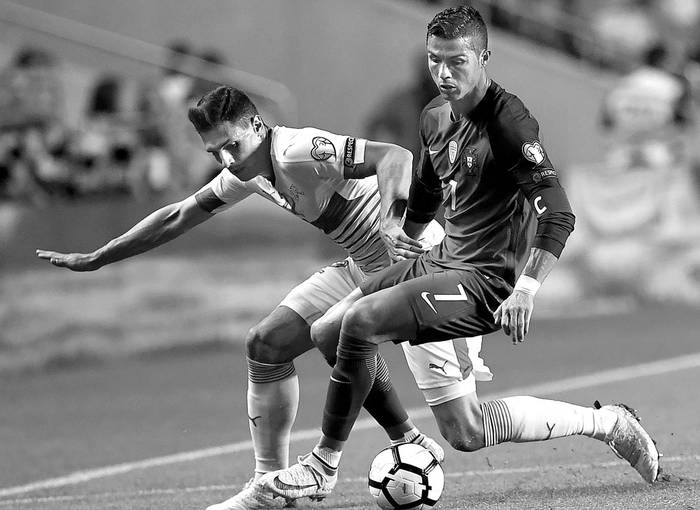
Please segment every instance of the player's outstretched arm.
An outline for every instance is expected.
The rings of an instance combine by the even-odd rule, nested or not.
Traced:
[[[110,241],[102,247],[90,253],[64,253],[38,249],[36,255],[58,267],[64,267],[74,271],[94,271],[105,265],[119,261],[150,250],[175,238],[214,215],[200,207],[193,195],[180,202],[167,205],[149,215],[134,226],[129,231]]]

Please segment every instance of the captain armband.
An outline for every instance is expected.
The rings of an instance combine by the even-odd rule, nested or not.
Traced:
[[[409,197],[407,206],[406,219],[415,223],[427,223],[434,218],[443,200],[443,194],[442,189],[428,189],[420,179],[414,178],[410,188]]]
[[[530,200],[533,210],[537,217],[538,224],[533,246],[547,251],[559,257],[569,236],[574,229],[575,218],[563,189],[558,184],[554,186],[541,187],[530,195]]]

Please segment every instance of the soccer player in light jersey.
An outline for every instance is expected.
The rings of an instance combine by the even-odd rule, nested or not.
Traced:
[[[259,483],[280,496],[321,498],[330,493],[336,483],[342,449],[378,371],[374,361],[379,343],[408,339],[414,346],[449,337],[482,335],[501,329],[517,344],[525,341],[536,292],[554,265],[574,225],[574,217],[555,170],[539,140],[539,125],[516,96],[507,92],[487,76],[486,67],[489,57],[486,26],[477,10],[465,6],[447,9],[436,15],[427,28],[428,67],[441,94],[423,109],[420,126],[422,155],[411,185],[404,230],[417,239],[444,200],[446,236],[441,243],[417,258],[400,261],[371,276],[311,329],[314,337],[331,334],[333,324],[340,324],[340,337],[323,416],[322,435],[316,447],[297,464],[285,470],[263,476]],[[481,403],[474,392],[434,408],[443,435],[457,450],[472,451],[507,441],[530,442],[580,434],[603,441],[634,467],[647,482],[654,482],[658,473],[658,451],[632,410],[623,405],[585,407],[521,395]],[[537,230],[529,250],[527,202],[537,220]],[[515,267],[527,257],[523,272],[518,278]]]
[[[421,243],[407,237],[399,227],[409,190],[412,161],[410,152],[395,145],[338,135],[313,128],[268,127],[244,92],[221,86],[203,97],[189,112],[190,120],[200,134],[206,148],[225,168],[208,184],[188,198],[154,212],[124,234],[89,254],[37,250],[37,255],[55,265],[77,271],[90,271],[152,249],[174,238],[255,193],[321,229],[349,253],[349,258],[322,269],[292,290],[272,312],[250,331],[246,341],[249,380],[247,402],[256,461],[255,476],[287,467],[290,431],[296,414],[300,389],[292,360],[313,347],[309,325],[371,275],[390,264],[390,257],[397,259],[414,256],[423,251]],[[469,371],[473,360],[486,378],[490,373],[478,356],[481,339],[462,339],[421,346],[407,346],[404,353],[429,406],[437,405],[473,392],[475,376]],[[429,448],[441,459],[444,454],[439,445],[416,430],[402,407],[391,384],[384,360],[377,354],[378,375],[364,407],[384,427],[393,442],[413,441]],[[211,510],[272,508],[274,504],[271,494],[250,483],[243,491],[222,503],[211,506]],[[430,245],[440,241],[444,231],[434,222],[422,240]],[[336,339],[318,346],[331,365],[335,363]]]

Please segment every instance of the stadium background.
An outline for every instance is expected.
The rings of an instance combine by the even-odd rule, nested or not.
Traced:
[[[342,254],[314,228],[254,197],[162,248],[94,273],[78,275],[53,268],[33,257],[35,248],[80,252],[95,249],[159,206],[184,197],[203,184],[213,170],[186,121],[186,105],[151,101],[171,76],[186,77],[175,85],[203,90],[218,83],[230,83],[248,91],[260,105],[268,122],[294,126],[314,125],[332,131],[391,140],[409,145],[416,142],[384,118],[411,124],[416,91],[424,77],[420,69],[426,21],[447,2],[400,0],[210,0],[199,3],[169,0],[20,0],[0,3],[0,152],[2,191],[0,203],[0,376],[17,383],[60,369],[61,377],[82,377],[81,370],[115,359],[124,366],[148,352],[173,353],[180,367],[179,351],[201,360],[223,348],[243,385],[241,346],[245,333],[295,284]],[[542,140],[567,185],[574,173],[585,176],[609,164],[611,133],[601,127],[600,118],[605,98],[626,73],[641,65],[643,53],[661,39],[678,58],[673,71],[683,71],[696,93],[699,7],[695,1],[598,2],[532,0],[476,3],[487,13],[493,57],[489,65],[492,77],[524,100],[542,127]],[[571,319],[575,338],[588,338],[583,321],[595,320],[595,338],[626,333],[618,322],[641,316],[636,332],[673,317],[680,351],[692,351],[694,319],[700,300],[699,246],[695,155],[698,137],[692,124],[680,134],[690,150],[657,185],[670,184],[666,200],[673,202],[677,180],[684,191],[678,201],[691,199],[690,212],[679,220],[683,228],[684,267],[663,277],[670,288],[684,289],[679,295],[650,291],[637,280],[649,275],[658,260],[650,255],[640,269],[625,274],[625,262],[639,254],[639,243],[613,245],[607,257],[623,260],[620,269],[629,284],[586,286],[601,277],[591,266],[577,267],[580,255],[595,238],[572,238],[574,255],[566,254],[537,299],[541,331],[549,332],[548,320]],[[49,87],[60,89],[61,102],[19,107],[13,86],[19,54],[27,48],[48,55]],[[62,150],[56,150],[49,135],[38,137],[42,158],[17,164],[16,140],[47,126],[59,128]],[[96,86],[102,80],[116,82],[117,111],[89,112]],[[637,241],[644,238],[672,253],[680,243],[643,223],[638,232],[623,232]],[[606,203],[622,207],[640,174],[631,172],[611,181],[622,189]],[[606,354],[570,355],[570,367],[554,374],[570,374],[598,364]],[[15,473],[4,469],[4,485],[19,484],[50,474],[35,466]],[[112,134],[130,150],[128,162],[100,153]],[[11,406],[14,398],[0,392],[0,408]],[[88,155],[105,167],[81,166]],[[18,455],[5,440],[6,458]],[[617,16],[615,29],[600,21]],[[485,346],[487,359],[500,351]],[[187,55],[171,51],[186,45]],[[632,344],[637,333],[631,333],[624,344]],[[90,139],[98,131],[102,142]]]

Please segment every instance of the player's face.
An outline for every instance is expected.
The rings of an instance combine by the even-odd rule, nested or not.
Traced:
[[[461,37],[454,39],[445,39],[430,35],[427,42],[428,64],[431,75],[443,98],[449,101],[456,101],[463,98],[475,89],[480,80],[482,80],[486,69],[481,65],[480,56],[476,50],[471,37]]]
[[[207,151],[211,153],[215,159],[240,179],[245,181],[263,173],[267,167],[262,142],[264,138],[265,128],[260,117],[256,116],[252,119],[247,119],[234,123],[228,121],[217,125],[212,129],[200,134]]]

